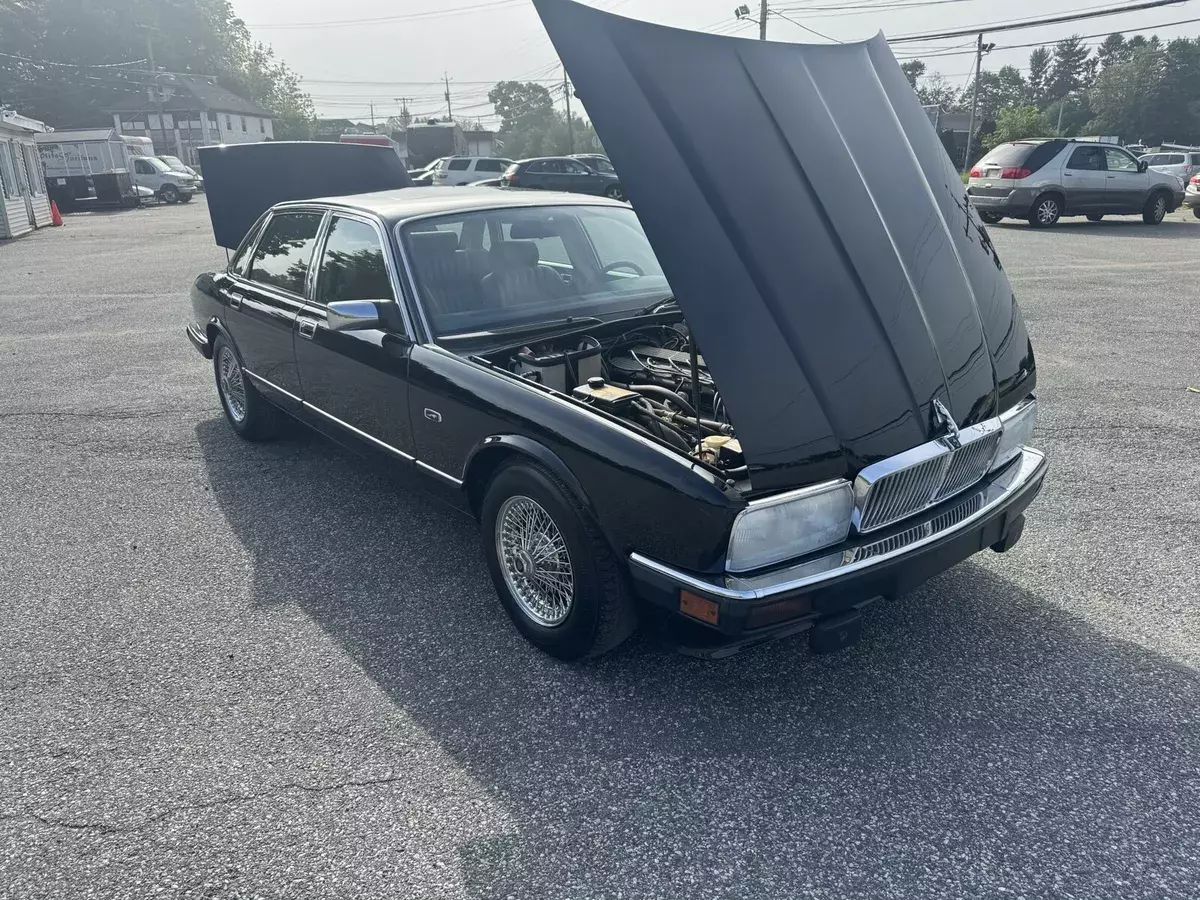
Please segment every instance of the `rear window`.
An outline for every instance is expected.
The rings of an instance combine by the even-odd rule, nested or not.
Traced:
[[[1005,144],[998,146],[988,153],[978,165],[988,164],[1003,167],[1022,167],[1034,172],[1041,168],[1060,153],[1067,142],[1060,140],[1052,140],[1039,143],[1019,142]]]
[[[470,165],[470,159],[464,158],[450,159],[446,166],[446,169],[456,171],[461,171],[469,169]]]
[[[505,162],[498,159],[479,159],[476,164],[476,171],[499,172],[503,171],[505,167]]]
[[[1191,165],[1200,165],[1200,153],[1191,153],[1190,155]]]

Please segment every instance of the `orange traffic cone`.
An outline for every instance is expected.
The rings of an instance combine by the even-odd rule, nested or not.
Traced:
[[[51,218],[53,226],[62,226],[64,223],[55,201],[51,199]]]

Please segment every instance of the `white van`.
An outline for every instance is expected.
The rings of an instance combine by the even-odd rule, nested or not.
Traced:
[[[452,186],[469,184],[476,181],[499,178],[512,163],[510,159],[487,157],[450,157],[443,160],[433,174],[432,184],[436,186]]]
[[[174,171],[164,162],[156,157],[148,156],[134,156],[132,160],[133,180],[136,185],[151,190],[158,199],[167,203],[189,202],[196,190],[196,180],[187,173]]]

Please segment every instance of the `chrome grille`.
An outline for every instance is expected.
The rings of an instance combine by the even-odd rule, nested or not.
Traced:
[[[860,534],[890,525],[959,493],[980,481],[988,471],[1002,435],[998,422],[990,420],[960,431],[960,446],[954,447],[936,440],[869,466],[860,473],[855,484],[855,500],[854,525]]]
[[[917,540],[952,528],[976,513],[982,508],[984,501],[984,494],[980,492],[972,495],[957,505],[926,522],[880,540],[860,546],[846,552],[846,557],[843,564],[857,562],[888,553],[912,543]]]

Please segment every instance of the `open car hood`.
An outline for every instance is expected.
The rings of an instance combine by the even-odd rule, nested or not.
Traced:
[[[257,143],[223,145],[199,148],[199,154],[210,216],[217,245],[233,250],[237,248],[246,233],[263,212],[279,202],[389,190],[413,186],[403,163],[392,148],[351,143],[266,141]]]
[[[961,427],[995,415],[1028,394],[1034,383],[1034,359],[1008,279],[941,143],[882,35],[862,43],[818,46],[755,41],[684,31],[623,18],[565,0],[533,0],[658,256],[741,440],[755,490],[775,490],[843,476],[937,436],[932,404],[939,399]]]

